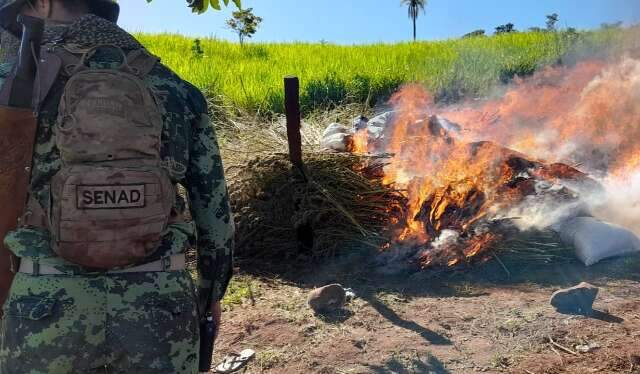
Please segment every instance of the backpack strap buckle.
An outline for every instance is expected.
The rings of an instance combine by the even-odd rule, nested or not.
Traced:
[[[165,257],[164,257],[160,260],[161,262],[162,270],[165,272],[169,271],[171,269],[172,265],[172,258],[169,256]]]

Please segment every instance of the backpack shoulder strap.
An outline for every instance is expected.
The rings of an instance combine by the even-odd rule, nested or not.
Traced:
[[[159,58],[155,56],[150,53],[145,49],[142,48],[131,51],[126,57],[127,63],[132,72],[140,78],[143,78],[148,75],[160,60]]]
[[[111,49],[117,51],[122,57],[122,64],[113,70],[119,70],[133,74],[139,77],[144,77],[151,71],[160,60],[159,58],[153,55],[143,48],[136,49],[126,53],[121,48],[114,45],[108,44],[97,45],[89,48],[77,46],[77,45],[70,44],[57,46],[53,49],[53,53],[59,57],[62,61],[63,68],[62,70],[67,76],[71,76],[78,72],[88,69],[88,63],[98,50],[103,49]]]
[[[58,45],[48,44],[43,46],[42,45],[37,73],[38,74],[34,100],[36,106],[36,110],[39,110],[42,104],[50,92],[55,83],[61,75],[70,76],[73,69],[78,66],[84,51],[77,46],[69,45]]]

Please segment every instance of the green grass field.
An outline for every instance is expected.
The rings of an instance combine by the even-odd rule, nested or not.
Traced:
[[[614,45],[626,32],[614,29],[579,33],[517,33],[433,42],[344,46],[321,43],[253,44],[242,47],[235,43],[209,39],[201,40],[201,53],[194,52],[194,40],[183,36],[166,34],[137,34],[138,38],[154,53],[184,78],[206,91],[210,98],[215,98],[224,105],[253,113],[283,113],[283,87],[282,78],[286,75],[298,75],[302,83],[302,105],[305,112],[347,103],[368,103],[372,105],[386,98],[404,82],[422,82],[440,100],[454,101],[466,97],[474,97],[486,94],[497,84],[508,81],[515,75],[528,75],[543,66],[567,60],[580,55],[590,55]]]

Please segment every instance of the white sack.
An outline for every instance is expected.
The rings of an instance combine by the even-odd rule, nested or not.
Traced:
[[[376,116],[368,121],[368,127],[371,128],[371,127],[384,129],[385,128],[391,124],[392,124],[395,118],[394,117],[396,113],[395,111],[388,111]]]
[[[345,126],[338,123],[331,123],[324,131],[322,135],[323,140],[324,139],[336,134],[349,134],[353,132]]]
[[[389,126],[394,122],[395,111],[389,111],[381,114],[368,121],[367,127],[368,131],[369,142],[374,143],[380,140],[384,139],[385,132]]]
[[[338,152],[348,152],[349,145],[352,143],[353,135],[340,133],[336,133],[329,136],[323,138],[321,142],[321,147],[327,150],[330,150]]]
[[[574,246],[576,251],[576,255],[587,267],[605,259],[626,255],[640,251],[640,240],[635,234],[628,230],[621,227],[603,222],[591,217],[580,217],[569,220],[560,227],[559,232],[561,239],[565,244]]]
[[[355,131],[367,128],[368,126],[369,119],[364,116],[360,116],[355,118],[352,122],[352,127]]]

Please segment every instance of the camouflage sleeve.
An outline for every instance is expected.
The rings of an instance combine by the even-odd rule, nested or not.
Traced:
[[[12,63],[0,62],[0,87],[4,86],[4,82],[9,75],[12,69],[13,65]]]
[[[232,216],[222,162],[214,128],[211,124],[207,111],[206,103],[200,92],[195,99],[196,115],[189,152],[189,164],[186,179],[186,187],[188,192],[192,216],[196,224],[198,237],[197,245],[199,257],[198,266],[200,274],[200,296],[206,300],[206,290],[212,290],[213,301],[219,301],[224,295],[232,274],[234,224]]]

